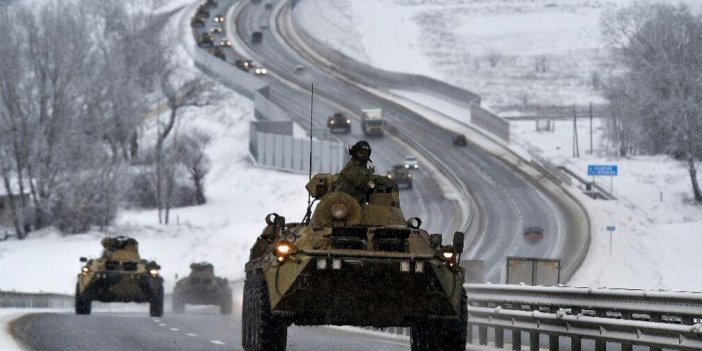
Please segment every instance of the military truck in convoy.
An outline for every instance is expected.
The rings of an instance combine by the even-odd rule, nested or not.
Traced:
[[[459,264],[465,236],[460,231],[454,234],[453,245],[442,245],[442,234],[430,234],[421,227],[421,220],[417,217],[406,219],[401,208],[397,185],[386,176],[372,175],[365,187],[364,202],[344,192],[334,190],[339,174],[316,174],[305,187],[318,204],[313,212],[311,204],[303,221],[299,223],[288,223],[283,216],[273,213],[266,217],[266,225],[250,252],[250,258],[246,265],[242,317],[242,344],[245,351],[282,351],[286,349],[288,325],[349,325],[382,328],[395,326],[411,328],[411,350],[416,351],[444,350],[449,351],[465,350],[467,331],[467,297],[463,287],[465,271]]]
[[[394,165],[392,169],[388,172],[387,177],[394,181],[399,187],[404,187],[411,190],[413,186],[412,175],[409,169],[404,166],[406,165]]]
[[[100,258],[95,259],[79,258],[85,264],[78,275],[75,293],[75,314],[86,315],[91,313],[92,301],[107,302],[133,302],[150,304],[150,315],[156,317],[163,315],[163,304],[164,298],[163,279],[160,275],[160,267],[156,262],[141,259],[138,250],[138,243],[135,239],[123,236],[104,238],[101,242],[104,250]]]
[[[219,305],[221,314],[227,315],[231,314],[233,305],[232,291],[226,278],[216,277],[214,273],[214,266],[210,263],[204,261],[199,263],[194,263],[190,265],[191,271],[188,276],[178,280],[174,288],[172,299],[172,309],[174,313],[184,313],[186,305]]]
[[[384,134],[384,122],[382,109],[375,108],[377,109],[363,109],[361,116],[361,126],[362,130],[366,136],[375,136],[382,137]]]

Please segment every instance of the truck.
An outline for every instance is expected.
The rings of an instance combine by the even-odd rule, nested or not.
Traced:
[[[382,110],[383,109],[376,108],[372,109],[362,109],[362,119],[361,124],[362,130],[366,136],[375,136],[382,137],[384,133],[384,121],[383,117]]]

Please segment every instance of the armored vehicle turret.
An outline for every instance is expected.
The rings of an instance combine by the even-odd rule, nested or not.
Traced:
[[[190,265],[191,271],[190,275],[177,281],[173,292],[172,307],[174,313],[183,313],[185,309],[185,305],[219,305],[221,314],[231,314],[233,305],[232,292],[227,279],[216,277],[214,273],[214,267],[211,263],[205,262],[195,263]]]
[[[266,217],[266,226],[250,251],[250,258],[245,267],[246,274],[242,320],[242,344],[246,351],[281,351],[286,349],[288,325],[343,325],[385,327],[410,327],[412,351],[444,350],[451,351],[465,350],[467,331],[467,298],[463,287],[465,270],[457,264],[463,248],[464,234],[455,232],[453,245],[442,245],[442,235],[429,233],[422,228],[419,218],[406,219],[401,208],[397,185],[386,176],[372,175],[361,200],[346,193],[334,190],[338,174],[316,174],[305,187],[317,204],[313,211],[308,207],[308,214],[301,223],[287,223],[285,218],[274,213]]]
[[[91,314],[91,301],[110,302],[127,302],[150,303],[150,316],[163,316],[163,278],[159,275],[160,267],[156,262],[141,259],[138,250],[138,244],[135,239],[122,236],[104,238],[101,242],[104,250],[100,258],[90,260],[81,256],[80,261],[85,263],[77,277],[75,297],[75,310],[77,314]]]

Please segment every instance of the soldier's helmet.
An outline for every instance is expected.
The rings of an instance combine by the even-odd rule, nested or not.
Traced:
[[[371,148],[368,142],[364,140],[360,140],[349,149],[349,154],[354,158],[358,159],[362,161],[369,161],[371,153]]]

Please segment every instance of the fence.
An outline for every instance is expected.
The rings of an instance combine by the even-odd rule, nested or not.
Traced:
[[[30,293],[10,292],[0,291],[0,308],[6,308],[10,307],[19,308],[68,308],[73,306],[74,300],[73,296],[60,294],[48,293]]]
[[[179,24],[182,45],[190,54],[197,68],[217,81],[254,101],[254,116],[258,121],[250,124],[249,141],[249,148],[250,154],[256,165],[266,168],[305,173],[309,171],[309,141],[305,139],[294,139],[293,134],[293,122],[288,112],[269,99],[269,85],[255,76],[240,69],[225,61],[215,57],[205,50],[198,47],[194,39],[195,31],[189,30],[188,15],[194,13],[197,2],[182,12]],[[313,151],[320,151],[316,156],[313,152],[313,172],[324,172],[335,173],[341,170],[346,159],[345,147],[342,143],[326,140],[314,140],[312,147]]]
[[[634,345],[648,346],[653,350],[667,349],[678,350],[702,350],[702,326],[699,319],[702,315],[702,293],[634,290],[630,289],[608,289],[565,287],[532,287],[528,286],[467,284],[468,306],[469,340],[472,344],[474,327],[478,328],[478,344],[487,345],[488,328],[494,329],[494,347],[504,348],[506,331],[511,331],[512,350],[521,350],[522,332],[528,333],[530,351],[540,350],[540,335],[548,335],[549,350],[558,351],[561,336],[570,339],[571,350],[581,351],[583,339],[594,340],[596,351],[605,351],[609,342],[620,343],[623,351],[631,351]]]

